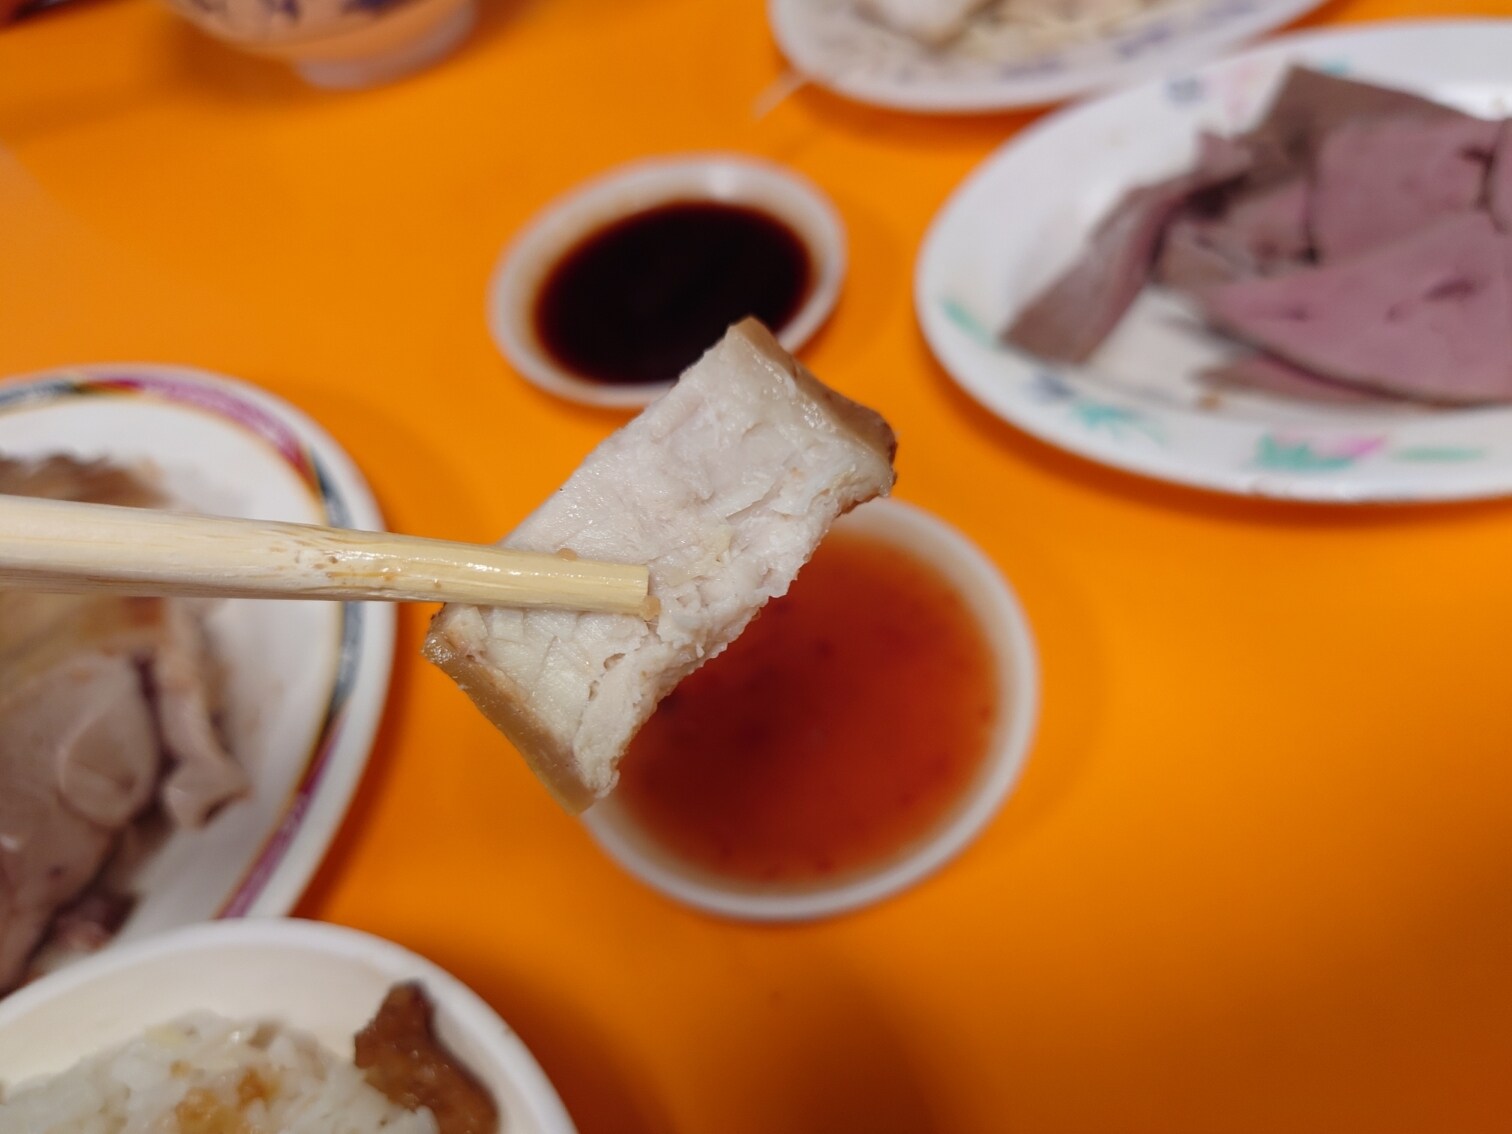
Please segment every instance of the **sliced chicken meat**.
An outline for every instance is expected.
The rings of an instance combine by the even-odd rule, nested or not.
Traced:
[[[152,801],[161,757],[155,725],[143,694],[138,666],[128,657],[90,653],[55,667],[20,690],[11,690],[0,708],[0,991],[12,984],[43,936],[55,912],[80,894],[104,865],[121,830]]]
[[[150,659],[151,688],[162,744],[170,765],[160,791],[161,804],[176,825],[199,828],[221,805],[244,794],[248,787],[247,773],[224,747],[213,718],[214,661],[209,652],[200,620],[187,601],[165,603],[160,637]]]
[[[123,834],[149,809],[159,804],[179,826],[199,826],[218,808],[247,791],[247,775],[226,750],[214,723],[215,670],[203,638],[197,607],[182,600],[40,593],[0,588],[0,990],[15,982],[58,909],[75,900],[110,860]],[[144,507],[163,503],[149,484],[126,469],[59,457],[31,463],[0,459],[0,491]]]

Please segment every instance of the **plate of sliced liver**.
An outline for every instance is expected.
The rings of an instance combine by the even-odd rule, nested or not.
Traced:
[[[1217,491],[1331,503],[1446,500],[1496,496],[1512,491],[1512,124],[1512,23],[1425,22],[1303,34],[1052,115],[1017,136],[969,176],[936,217],[917,260],[916,312],[935,356],[960,386],[996,415],[1049,443],[1130,472]]]

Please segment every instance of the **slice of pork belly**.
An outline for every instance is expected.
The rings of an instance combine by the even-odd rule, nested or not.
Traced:
[[[1230,140],[1213,135],[1203,135],[1196,169],[1128,192],[1099,223],[1083,251],[1070,268],[1017,314],[1002,336],[1006,342],[1040,357],[1061,362],[1083,362],[1103,343],[1148,281],[1165,226],[1178,209],[1193,196],[1241,176],[1249,166],[1248,151]]]
[[[769,599],[784,594],[836,517],[892,487],[895,439],[882,417],[825,387],[791,358],[759,324],[749,320],[735,327],[665,394],[597,447],[559,490],[502,542],[504,546],[649,565],[651,593],[661,609],[651,622],[634,616],[448,605],[435,618],[424,650],[509,738],[564,806],[577,811],[611,791],[624,748],[664,696],[697,667],[724,650]]]
[[[1194,291],[1220,283],[1256,275],[1272,275],[1308,264],[1312,253],[1308,222],[1310,188],[1306,178],[1292,177],[1264,188],[1247,191],[1241,182],[1213,215],[1207,215],[1191,206],[1175,219],[1166,230],[1154,275],[1158,282],[1177,291]]]
[[[1500,124],[1464,115],[1411,115],[1359,119],[1338,125],[1321,142],[1316,161],[1311,218],[1314,243],[1320,260],[1325,263],[1361,254],[1423,228],[1443,216],[1476,208],[1485,198],[1487,175]]]
[[[1333,379],[1421,399],[1460,405],[1512,400],[1512,238],[1498,232],[1485,212],[1456,214],[1410,236],[1349,261],[1266,279],[1243,280],[1214,289],[1204,298],[1207,315],[1218,326],[1297,365]]]

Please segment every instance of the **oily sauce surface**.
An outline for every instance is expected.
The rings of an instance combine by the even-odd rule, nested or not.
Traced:
[[[623,762],[616,797],[657,841],[680,857],[722,875],[750,882],[815,883],[878,864],[930,833],[974,780],[997,724],[997,669],[991,650],[962,598],[933,568],[890,544],[845,532],[829,536],[786,596],[772,602],[724,654],[697,671],[666,699],[633,743]]]
[[[755,208],[708,201],[685,201],[659,206],[619,220],[588,235],[550,270],[534,303],[536,337],[559,364],[586,378],[612,384],[658,382],[675,378],[740,319],[754,315],[775,332],[797,312],[809,290],[813,270],[806,245],[786,224]]]

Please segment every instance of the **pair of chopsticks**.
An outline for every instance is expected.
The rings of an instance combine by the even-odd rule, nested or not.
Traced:
[[[0,584],[56,592],[111,591],[134,595],[461,602],[497,606],[544,607],[653,616],[646,566],[585,561],[562,556],[391,534],[289,523],[202,516],[146,509],[0,495]]]

